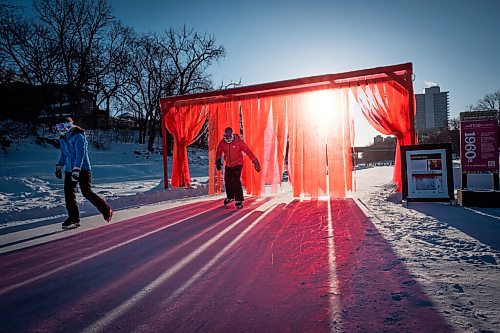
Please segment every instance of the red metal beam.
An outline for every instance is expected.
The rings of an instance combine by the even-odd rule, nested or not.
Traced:
[[[411,140],[411,144],[413,145],[417,144],[415,128],[415,113],[414,96],[413,83],[412,85],[413,73],[412,65],[410,62],[410,67],[408,71],[407,70],[406,85],[407,83],[406,89],[408,90],[409,106],[410,128]]]
[[[366,80],[370,79],[375,80],[388,78],[386,73],[395,72],[412,71],[412,63],[405,63],[403,64],[360,70],[334,74],[329,74],[286,80],[227,89],[187,95],[173,96],[159,99],[163,110],[166,109],[162,106],[167,103],[181,101],[204,102],[205,100],[222,99],[240,97],[247,95],[278,95],[286,93],[290,93],[294,90],[316,90],[313,88],[319,88],[331,84],[339,84]]]

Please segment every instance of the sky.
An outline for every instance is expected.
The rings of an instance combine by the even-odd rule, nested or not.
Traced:
[[[442,91],[449,91],[450,118],[455,118],[470,105],[475,103],[489,93],[500,91],[500,0],[421,0],[417,1],[383,0],[374,1],[368,0],[318,0],[298,1],[294,0],[212,1],[190,0],[183,1],[161,0],[110,0],[116,17],[139,32],[156,32],[161,33],[170,27],[179,28],[185,24],[198,32],[212,35],[226,49],[226,57],[209,69],[216,84],[242,81],[242,85],[248,85],[316,75],[327,74],[412,62],[415,75],[414,87],[415,93],[422,93],[427,84],[438,84]],[[30,6],[30,0],[18,0],[14,3]]]

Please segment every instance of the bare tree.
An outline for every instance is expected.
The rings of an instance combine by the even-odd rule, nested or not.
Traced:
[[[172,28],[166,31],[166,37],[164,41],[163,47],[173,65],[174,70],[173,75],[177,78],[175,87],[173,91],[165,91],[166,94],[176,95],[180,95],[209,90],[213,87],[213,83],[207,71],[208,67],[225,56],[225,48],[221,45],[216,45],[215,37],[207,34],[200,34],[185,26],[177,30]]]
[[[498,92],[486,94],[485,97],[477,102],[475,109],[480,110],[495,110],[500,111],[500,89]]]
[[[155,34],[151,33],[146,35],[138,36],[129,44],[129,58],[127,71],[128,77],[127,81],[121,88],[120,92],[124,99],[139,121],[139,143],[146,143],[147,131],[151,122],[154,122],[154,117],[155,109],[159,108],[158,103],[162,88],[167,85],[167,83],[170,78],[168,67],[168,62],[165,53],[161,51],[159,37]],[[153,150],[153,144],[147,148]]]
[[[107,128],[109,125],[109,119],[111,116],[111,106],[113,98],[118,103],[120,88],[126,83],[127,77],[127,64],[129,60],[128,48],[133,38],[133,33],[131,29],[116,21],[112,26],[106,39],[106,43],[101,43],[99,53],[101,55],[95,64],[96,69],[94,72],[94,76],[91,82],[93,83],[92,92],[96,99],[95,103],[99,109],[103,106],[108,116]]]
[[[460,128],[460,122],[459,117],[455,118],[450,119],[449,124],[449,130],[459,130]]]
[[[11,78],[4,78],[10,82],[20,81],[25,83],[31,87],[27,98],[32,100],[37,110],[28,114],[20,115],[24,120],[34,121],[37,117],[42,109],[46,110],[49,123],[54,116],[52,110],[52,106],[55,96],[48,92],[50,86],[57,82],[57,75],[60,71],[56,49],[58,48],[50,38],[48,29],[38,23],[32,19],[27,19],[22,17],[17,14],[18,7],[2,6],[2,19],[0,25],[0,54],[2,54],[2,66],[4,70]],[[40,86],[36,90],[34,86]]]
[[[33,86],[41,86],[42,92],[41,96],[47,99],[57,91],[69,102],[71,115],[75,115],[82,104],[82,100],[93,100],[95,106],[108,101],[116,90],[111,84],[109,78],[110,74],[116,73],[119,41],[125,28],[113,25],[115,21],[112,15],[109,0],[42,0],[33,2],[37,16],[33,18],[24,18],[16,13],[19,8],[2,4],[1,9],[2,19],[0,25],[0,50],[2,57],[2,67],[13,70],[21,80]],[[51,116],[50,107],[54,99],[62,101],[62,96],[52,96],[52,102],[48,100],[43,103]],[[106,106],[109,115],[109,102]],[[60,88],[54,89],[55,84]]]
[[[495,110],[500,111],[500,91],[495,92],[487,94],[475,104],[473,105],[468,105],[467,108],[468,112],[469,111]]]
[[[12,67],[13,66],[9,66],[9,60],[10,58],[7,52],[3,46],[3,38],[2,36],[5,31],[6,23],[10,20],[13,15],[13,12],[16,8],[16,6],[2,1],[0,4],[0,67],[0,84],[6,84],[12,81],[15,77],[15,73]]]
[[[55,82],[55,76],[59,69],[58,66],[55,52],[56,46],[49,38],[49,31],[44,27],[30,19],[23,18],[15,13],[12,6],[9,11],[4,8],[0,25],[0,50],[5,56],[5,60],[9,67],[17,69],[17,73],[22,80],[33,85],[38,84],[49,84]]]
[[[429,144],[448,143],[452,143],[452,154],[459,154],[460,152],[459,123],[458,118],[451,120],[451,124],[448,128],[436,129],[425,130],[418,133],[418,140],[420,144]]]
[[[37,17],[33,19],[23,18],[16,14],[16,8],[1,3],[0,50],[1,71],[7,73],[11,68],[26,84],[63,87],[71,115],[76,115],[84,100],[92,98],[94,110],[100,107],[105,108],[109,118],[112,108],[131,111],[139,118],[140,134],[139,139],[142,144],[147,142],[149,150],[153,150],[155,140],[160,132],[161,110],[159,106],[160,97],[193,93],[212,89],[214,85],[207,68],[225,56],[225,49],[212,36],[195,32],[185,26],[179,29],[170,28],[162,34],[135,35],[131,29],[122,25],[115,20],[108,0],[38,0],[33,2]],[[52,102],[46,101],[47,109]]]
[[[149,34],[138,37],[131,48],[132,60],[129,67],[129,84],[124,86],[123,93],[126,97],[130,106],[141,119],[140,141],[146,143],[147,137],[148,150],[153,151],[155,140],[160,132],[161,110],[159,104],[160,97],[185,94],[209,90],[213,87],[213,83],[207,70],[210,65],[225,55],[224,47],[216,45],[214,36],[201,35],[184,26],[179,30],[171,28],[163,35]]]
[[[81,104],[83,96],[91,89],[92,79],[96,77],[96,70],[95,65],[100,58],[102,49],[98,46],[105,40],[106,29],[114,20],[108,0],[41,0],[34,2],[34,6],[41,22],[48,31],[50,39],[57,47],[61,69],[59,81],[69,88],[69,99],[72,113],[76,113],[77,109]]]
[[[163,96],[181,95],[205,91],[212,89],[214,85],[208,72],[208,68],[214,63],[225,57],[225,48],[221,45],[217,45],[215,37],[211,35],[197,33],[192,29],[185,26],[179,29],[170,28],[166,31],[162,46],[164,51],[168,56],[172,69],[171,74],[174,80],[173,84],[163,90]],[[155,134],[159,131],[159,120],[150,130]],[[158,107],[155,116],[156,119],[160,119],[161,113]],[[226,87],[237,85],[237,83],[231,83]],[[150,135],[150,143],[154,140]],[[221,82],[221,86],[225,85]]]
[[[466,106],[466,111],[471,112],[471,111],[475,111],[475,106],[471,104],[470,104]]]

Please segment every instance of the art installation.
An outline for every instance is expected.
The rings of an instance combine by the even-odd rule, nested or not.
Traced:
[[[245,141],[261,163],[262,173],[255,172],[249,160],[245,160],[242,179],[248,194],[261,195],[268,187],[271,193],[277,193],[285,168],[293,188],[293,196],[307,198],[330,197],[345,197],[347,191],[352,190],[352,149],[355,135],[350,112],[352,107],[359,107],[367,121],[382,134],[396,136],[397,142],[394,176],[394,182],[401,191],[401,159],[399,146],[417,143],[414,126],[415,113],[411,63],[336,74],[331,74],[181,96],[175,96],[161,99],[163,128],[168,130],[174,138],[171,183],[173,187],[188,187],[191,182],[186,148],[195,141],[207,119],[209,135],[209,194],[221,193],[221,176],[215,167],[215,149],[226,127],[232,127]],[[165,186],[167,186],[168,173],[166,161],[166,135],[164,135],[164,149]]]

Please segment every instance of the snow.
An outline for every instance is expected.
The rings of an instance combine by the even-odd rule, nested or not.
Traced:
[[[92,166],[93,190],[108,201],[114,210],[118,210],[133,206],[144,205],[170,200],[203,195],[207,195],[208,171],[208,162],[206,151],[188,148],[192,183],[190,189],[170,190],[163,191],[163,158],[159,152],[151,153],[147,152],[144,145],[121,143],[112,143],[103,151],[90,146],[90,157]],[[37,144],[28,142],[14,143],[8,153],[1,157],[0,174],[0,228],[24,223],[29,220],[65,214],[64,204],[63,181],[54,177],[54,167],[60,152],[49,144]],[[76,198],[81,205],[82,216],[94,214],[98,211],[79,194]],[[171,158],[168,158],[168,166],[171,171]]]
[[[412,272],[413,276],[425,289],[426,294],[430,296],[440,312],[459,332],[500,332],[500,262],[500,208],[475,208],[455,207],[445,203],[432,203],[412,202],[406,207],[401,206],[401,193],[394,193],[394,187],[388,183],[392,167],[378,167],[358,172],[357,182],[358,192],[354,195],[359,204],[376,228],[391,245],[398,255],[399,259]],[[488,184],[486,177],[479,177],[474,186],[480,188]]]
[[[394,191],[394,186],[390,184],[393,168],[389,166],[379,166],[355,171],[356,191],[351,196],[398,256],[398,264],[404,264],[421,286],[441,315],[459,332],[489,332],[500,331],[500,213],[500,208],[475,208],[455,207],[445,203],[411,203],[406,207],[401,204],[401,194]],[[118,221],[134,214],[141,214],[188,201],[206,198],[208,163],[206,151],[189,149],[190,167],[193,183],[193,188],[163,190],[163,167],[161,153],[144,153],[144,147],[137,144],[113,144],[104,151],[91,148],[90,155],[93,171],[94,190],[106,199],[121,216]],[[52,172],[59,153],[53,146],[25,143],[14,143],[9,153],[1,157],[0,174],[0,232],[0,236],[20,225],[37,224],[45,220],[63,220],[65,216],[62,181],[55,178]],[[79,195],[83,215],[91,219],[98,213],[95,209]],[[489,177],[483,176],[469,179],[473,188],[489,187]],[[459,188],[460,174],[459,169],[454,168],[455,188]],[[47,232],[54,229],[53,225],[45,225]],[[84,225],[79,229],[69,234],[86,230]],[[403,298],[404,294],[393,297]]]

